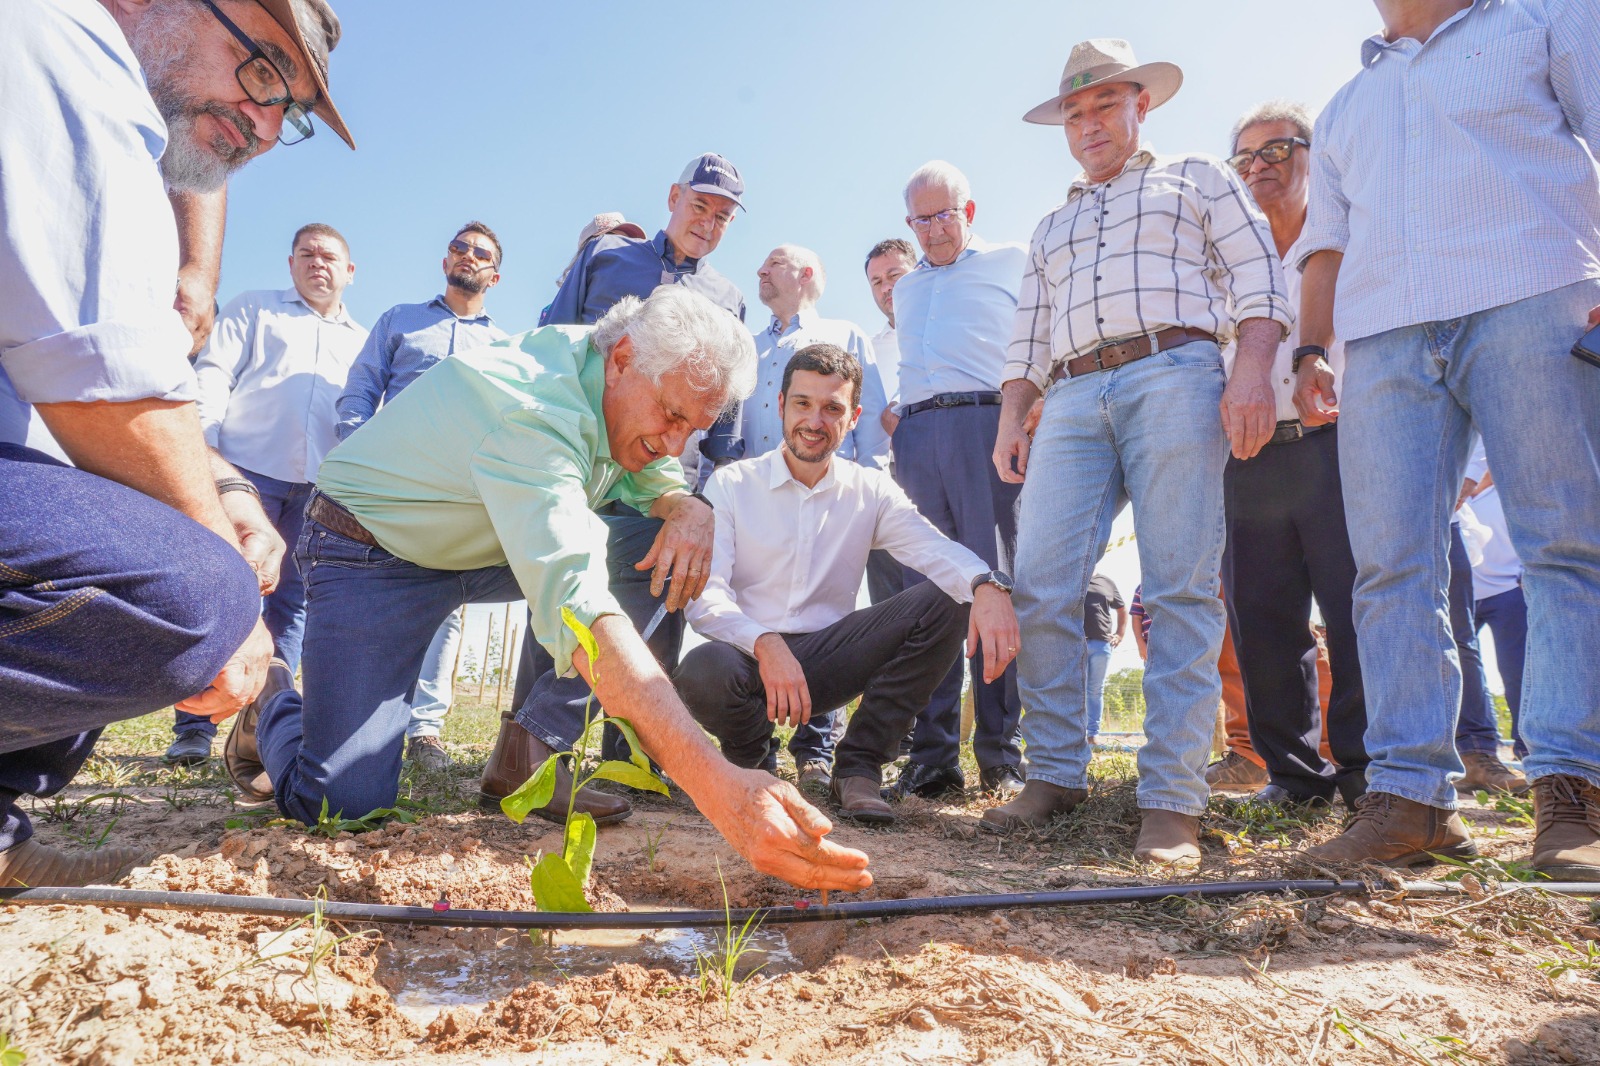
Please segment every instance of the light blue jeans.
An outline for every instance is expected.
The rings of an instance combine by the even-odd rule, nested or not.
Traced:
[[[1455,807],[1454,782],[1463,770],[1453,745],[1462,679],[1448,620],[1449,518],[1463,477],[1471,429],[1481,432],[1515,549],[1523,561],[1528,630],[1520,726],[1529,751],[1523,765],[1530,779],[1566,773],[1600,786],[1600,494],[1600,370],[1569,356],[1570,347],[1585,331],[1587,313],[1600,302],[1600,281],[1590,280],[1455,320],[1404,327],[1348,343],[1341,401],[1340,460],[1351,540],[1358,569],[1354,605],[1368,709],[1369,788],[1442,808]]]
[[[1087,712],[1087,736],[1092,740],[1098,736],[1103,716],[1103,691],[1112,649],[1108,641],[1087,641],[1088,657],[1086,690]]]
[[[1225,536],[1222,479],[1228,451],[1218,411],[1225,380],[1218,346],[1201,340],[1117,368],[1058,382],[1048,391],[1021,498],[1014,600],[1022,636],[1017,660],[1029,778],[1076,789],[1088,785],[1087,700],[1090,654],[1082,626],[1085,589],[1106,548],[1113,520],[1126,500],[1132,503],[1143,579],[1143,603],[1152,620],[1151,652],[1144,677],[1147,743],[1138,750],[1138,806],[1199,815],[1210,793],[1203,777],[1222,688],[1216,665],[1226,625],[1218,578]]]
[[[429,645],[418,677],[406,737],[411,738],[426,736],[438,737],[441,733],[445,717],[452,703],[454,674],[462,635],[461,619],[458,613],[452,613],[435,633]]]

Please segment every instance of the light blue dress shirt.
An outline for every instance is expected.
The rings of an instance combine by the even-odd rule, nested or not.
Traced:
[[[397,305],[381,315],[351,369],[347,385],[336,406],[338,421],[334,431],[341,442],[372,417],[380,402],[389,402],[429,367],[459,351],[483,346],[507,337],[486,312],[471,318],[458,318],[440,294],[426,303]]]
[[[861,414],[855,429],[845,437],[837,454],[865,465],[887,470],[889,459],[889,438],[882,428],[881,417],[886,401],[871,342],[854,322],[822,318],[805,308],[784,325],[773,315],[767,328],[754,336],[758,359],[756,391],[743,403],[742,435],[745,445],[745,458],[754,458],[773,450],[783,443],[783,421],[778,399],[785,368],[796,351],[816,343],[830,343],[852,354],[862,366]]]
[[[923,261],[895,284],[896,333],[900,354],[899,387],[901,408],[942,393],[979,391],[994,392],[1000,388],[1028,252],[1022,244],[989,244],[974,236],[955,262],[939,268]]]
[[[192,341],[173,305],[178,263],[177,232],[157,163],[168,141],[166,128],[145,85],[138,61],[108,10],[94,0],[7,0],[0,4],[0,377],[0,443],[23,443],[28,431],[29,403],[196,399],[195,377],[186,357]]]
[[[1424,45],[1408,37],[1391,44],[1378,35],[1362,43],[1362,70],[1336,94],[1315,124],[1309,220],[1300,240],[1303,260],[1320,249],[1344,252],[1335,299],[1335,330],[1346,342],[1408,325],[1448,320],[1541,294],[1600,274],[1600,175],[1589,147],[1600,143],[1600,20],[1594,0],[1482,0],[1444,22]]]

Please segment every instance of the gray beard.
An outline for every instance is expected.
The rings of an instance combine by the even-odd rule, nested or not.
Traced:
[[[168,143],[159,164],[166,184],[176,191],[211,192],[224,186],[229,175],[258,153],[261,144],[249,121],[241,114],[217,102],[200,102],[182,89],[179,81],[198,37],[186,9],[155,4],[130,31],[129,42],[139,61],[152,97],[168,128]],[[208,145],[197,142],[195,126],[198,117],[209,113],[241,130],[247,144],[237,149],[218,133]]]

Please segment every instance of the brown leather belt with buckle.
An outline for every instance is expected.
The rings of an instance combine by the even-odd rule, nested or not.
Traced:
[[[314,490],[306,508],[306,515],[331,530],[359,543],[374,547],[380,546],[376,540],[347,509],[319,491]]]
[[[1086,354],[1068,359],[1052,375],[1058,380],[1117,367],[1184,344],[1202,340],[1216,343],[1216,337],[1211,333],[1197,328],[1173,327],[1156,332],[1104,345]]]

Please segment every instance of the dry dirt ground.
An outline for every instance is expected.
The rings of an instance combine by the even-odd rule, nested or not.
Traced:
[[[1519,876],[1531,833],[1524,804],[1473,805],[1469,815],[1486,856],[1470,871],[1434,870],[1466,880],[1473,897],[1248,898],[820,924],[759,930],[729,983],[712,973],[727,956],[715,938],[632,934],[540,944],[508,931],[346,927],[336,923],[38,906],[0,908],[0,950],[12,991],[0,1000],[0,1064],[336,1063],[865,1063],[1600,1063],[1600,934],[1588,901],[1500,893]],[[354,834],[266,824],[270,813],[237,806],[216,767],[174,772],[154,759],[164,742],[157,728],[113,738],[66,797],[36,807],[40,838],[65,846],[138,843],[159,855],[124,882],[134,887],[426,905],[445,892],[456,907],[528,908],[525,857],[561,845],[554,828],[531,821],[524,827],[468,809],[483,744],[456,745],[457,769],[410,785],[414,820]],[[1159,882],[1127,861],[1136,827],[1129,757],[1098,756],[1100,782],[1088,805],[1046,836],[1002,841],[974,831],[981,808],[910,801],[889,830],[839,826],[837,837],[872,854],[877,898]],[[673,800],[643,800],[631,821],[600,831],[593,896],[600,909],[722,908],[724,886],[733,907],[791,902],[802,894],[750,871],[676,792]],[[1208,817],[1201,881],[1319,875],[1292,860],[1293,849],[1337,831],[1342,811],[1303,820],[1218,799]]]

